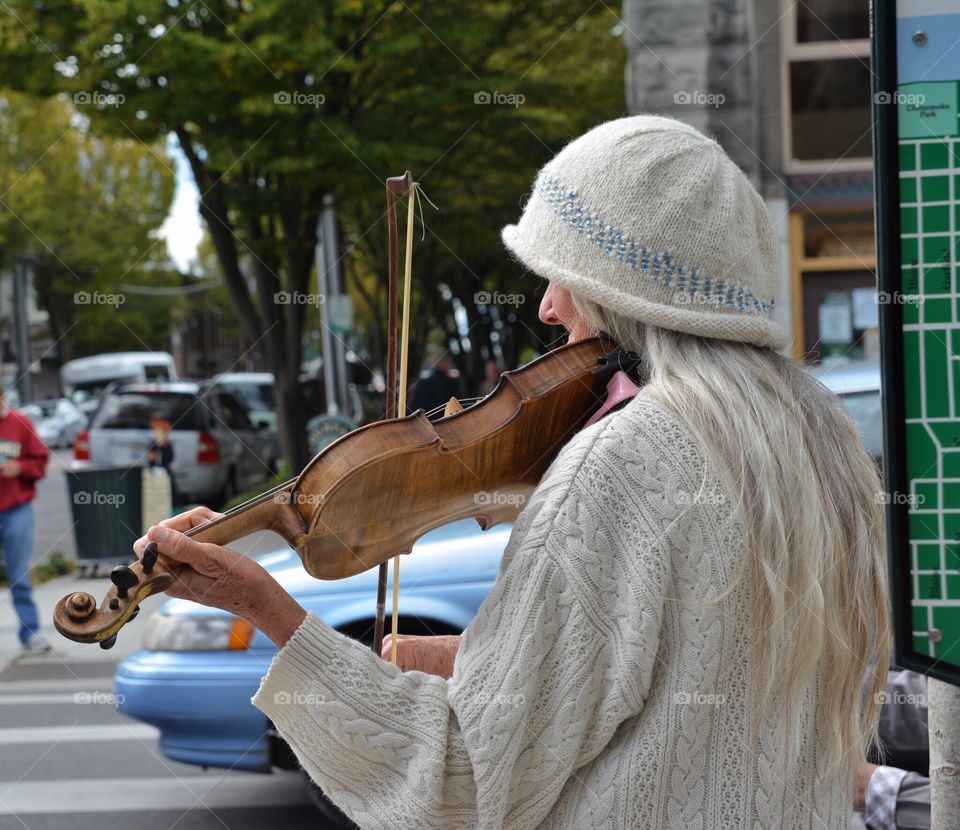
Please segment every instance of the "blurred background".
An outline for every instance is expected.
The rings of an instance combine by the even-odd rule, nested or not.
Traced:
[[[53,653],[23,657],[16,648],[16,619],[5,591],[0,614],[0,827],[93,827],[136,810],[138,827],[347,826],[321,794],[303,780],[285,745],[248,702],[274,651],[262,635],[213,610],[153,597],[109,654],[50,635],[52,603],[71,590],[105,591],[103,567],[129,560],[129,543],[154,520],[196,503],[228,507],[296,473],[317,451],[352,428],[382,417],[387,307],[387,234],[384,181],[409,169],[429,199],[415,219],[409,400],[426,410],[457,397],[487,395],[500,375],[559,344],[561,335],[536,319],[544,283],[506,256],[499,229],[519,217],[537,169],[569,141],[601,121],[640,111],[672,115],[712,135],[748,174],[765,201],[781,242],[782,282],[776,315],[792,334],[790,350],[848,402],[880,464],[880,414],[871,146],[868,0],[674,0],[475,2],[304,0],[3,0],[0,4],[0,377],[10,405],[29,418],[52,455],[36,499],[31,578]],[[410,557],[410,587],[402,590],[401,629],[418,634],[462,631],[494,581],[508,528],[482,535],[463,522],[424,538]],[[263,534],[237,545],[263,562],[303,604],[349,635],[370,640],[375,574],[324,584],[307,578],[295,556]]]

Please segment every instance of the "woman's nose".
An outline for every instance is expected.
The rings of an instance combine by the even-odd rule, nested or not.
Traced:
[[[561,325],[560,319],[555,312],[553,307],[552,298],[548,292],[543,298],[540,304],[538,315],[540,320],[547,325]]]

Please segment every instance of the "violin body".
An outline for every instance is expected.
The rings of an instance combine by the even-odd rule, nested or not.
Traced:
[[[606,382],[593,374],[600,358],[614,349],[610,343],[596,338],[565,345],[514,371],[504,373],[494,391],[475,406],[431,422],[422,411],[360,427],[322,450],[293,481],[186,533],[198,541],[226,545],[253,532],[270,529],[283,537],[298,553],[308,573],[320,579],[340,579],[365,571],[400,553],[408,553],[422,534],[453,521],[474,516],[484,529],[515,519],[558,451],[602,402]],[[114,583],[99,608],[91,595],[80,592],[60,599],[54,614],[55,627],[69,639],[111,646],[118,630],[136,614],[138,604],[149,595],[168,589],[175,579],[163,557],[155,555],[115,570]]]
[[[514,520],[559,450],[601,402],[605,384],[594,382],[590,375],[603,351],[599,340],[572,344],[513,372],[504,373],[495,391],[475,406],[433,422],[421,411],[400,419],[368,425],[347,435],[318,455],[295,482],[291,495],[295,502],[309,498],[308,494],[324,494],[310,512],[307,537],[295,545],[307,571],[316,578],[338,580],[374,567],[397,553],[408,553],[416,541],[427,532],[455,520],[475,517],[483,528]],[[556,359],[564,362],[564,376],[553,373]]]

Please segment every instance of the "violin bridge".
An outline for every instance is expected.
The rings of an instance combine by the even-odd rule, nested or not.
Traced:
[[[446,417],[457,413],[458,412],[463,411],[464,408],[457,398],[451,397],[445,406],[443,415]]]

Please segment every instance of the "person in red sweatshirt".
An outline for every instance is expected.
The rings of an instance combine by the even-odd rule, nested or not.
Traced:
[[[19,620],[19,637],[24,651],[31,653],[50,651],[50,646],[39,633],[40,625],[29,576],[29,562],[32,551],[34,522],[32,502],[36,494],[36,482],[44,477],[49,452],[36,433],[30,420],[7,405],[4,391],[0,387],[0,540],[15,611]]]

